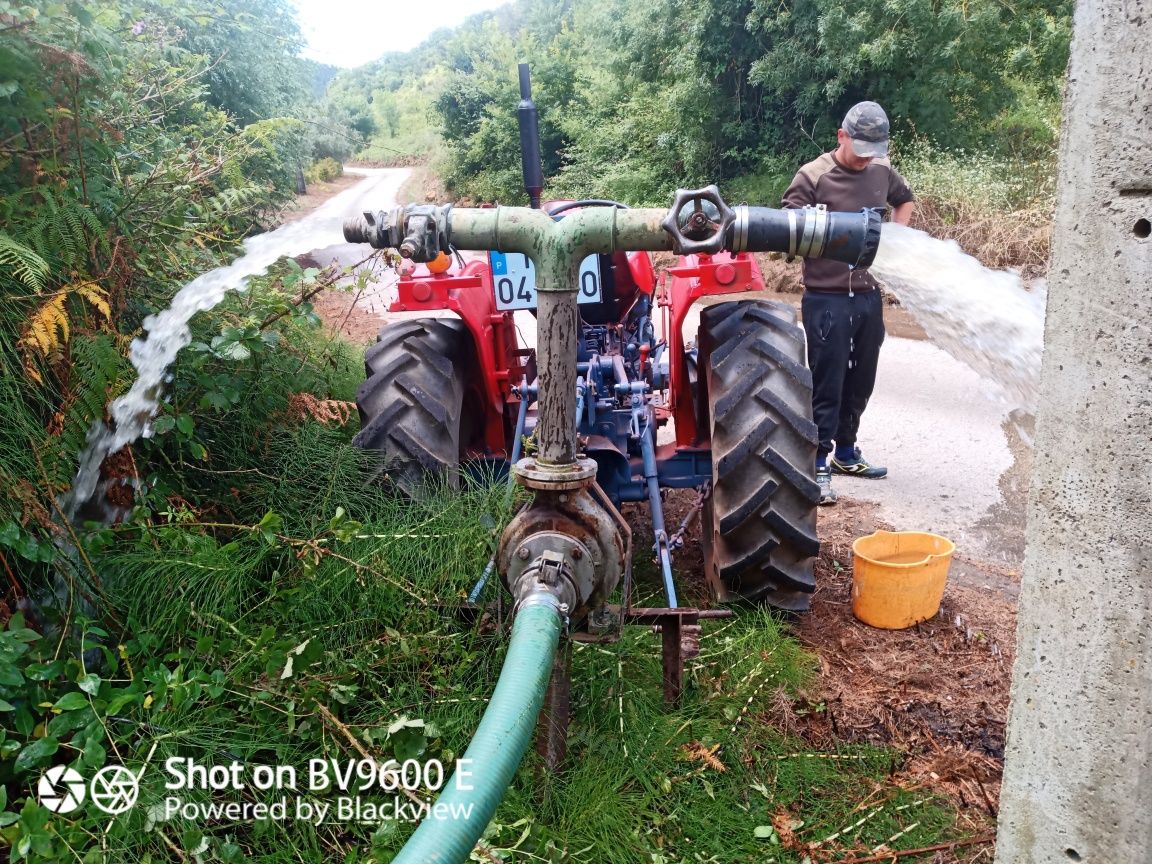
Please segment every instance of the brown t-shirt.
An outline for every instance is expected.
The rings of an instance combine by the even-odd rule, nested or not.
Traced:
[[[783,197],[783,207],[798,208],[808,205],[823,204],[831,211],[857,212],[866,207],[884,210],[888,207],[896,207],[915,199],[912,191],[904,178],[893,169],[887,159],[875,159],[863,170],[852,170],[838,163],[830,151],[801,167]],[[852,270],[848,264],[824,259],[805,259],[803,263],[803,281],[807,289],[826,292],[870,291],[878,285],[867,269]]]

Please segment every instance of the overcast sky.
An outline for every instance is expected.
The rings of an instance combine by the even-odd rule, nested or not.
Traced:
[[[500,6],[508,0],[432,0],[428,3],[417,0],[293,0],[298,10],[298,20],[308,44],[303,56],[317,61],[347,68],[363,65],[390,51],[403,51],[416,46],[437,28],[455,25],[471,14]]]

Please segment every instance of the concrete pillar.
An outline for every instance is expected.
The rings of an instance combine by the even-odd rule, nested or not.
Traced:
[[[1029,502],[1027,539],[996,861],[1000,864],[1147,864],[1152,861],[1152,237],[1152,4],[1149,0],[1078,0],[1060,157],[1059,189],[1051,267],[1035,463]]]

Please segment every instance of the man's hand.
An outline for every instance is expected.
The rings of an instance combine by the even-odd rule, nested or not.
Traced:
[[[892,221],[902,225],[908,225],[910,221],[912,213],[914,209],[914,202],[909,201],[894,208],[892,212]]]

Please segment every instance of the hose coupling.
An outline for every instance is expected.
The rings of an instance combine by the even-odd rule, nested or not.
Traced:
[[[568,604],[564,603],[554,594],[548,591],[533,591],[519,601],[515,607],[515,612],[532,607],[543,607],[553,610],[562,620],[567,621],[569,609]]]
[[[346,241],[352,243],[368,243],[378,249],[397,249],[402,257],[421,263],[433,261],[440,253],[449,251],[448,226],[452,205],[420,205],[410,204],[404,207],[399,206],[386,210],[365,212],[362,217],[356,217],[345,221],[343,231]]]
[[[565,616],[580,600],[585,586],[578,585],[579,577],[574,571],[570,553],[546,549],[522,571],[512,587],[514,595],[519,598],[516,605],[517,610],[526,605],[541,605],[543,596],[554,598],[556,610]]]

